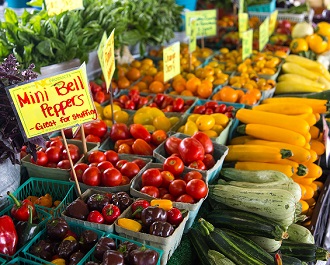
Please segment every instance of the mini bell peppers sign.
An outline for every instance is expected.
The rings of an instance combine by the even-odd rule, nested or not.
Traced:
[[[215,9],[211,9],[213,10],[196,11],[188,12],[185,13],[185,23],[186,33],[188,36],[191,32],[191,23],[190,23],[192,18],[196,19],[196,29],[197,31],[196,36],[202,37],[207,36],[215,36],[217,33],[217,14]]]
[[[278,10],[275,10],[274,12],[270,14],[269,25],[269,36],[271,36],[275,30],[276,23],[278,14]]]
[[[163,60],[164,82],[166,82],[177,75],[180,74],[180,42],[177,42],[163,49]]]
[[[242,33],[247,31],[248,27],[248,14],[246,13],[239,13],[238,16],[239,35],[241,39],[241,35]]]
[[[252,53],[253,45],[253,31],[251,28],[250,30],[243,32],[241,36],[242,36],[242,60],[244,60],[249,57]]]
[[[115,69],[115,64],[114,45],[114,29],[105,43],[104,46],[102,54],[103,59],[101,58],[102,62],[103,60],[104,67],[102,70],[104,78],[106,83],[107,91],[108,93],[110,86],[112,77],[114,73]]]
[[[189,39],[189,52],[191,53],[195,51],[196,49],[196,21],[197,20],[193,19],[191,21],[191,33]]]
[[[267,17],[262,23],[259,28],[259,51],[262,51],[267,43],[268,43],[269,39],[269,17]]]
[[[84,9],[83,0],[45,0],[46,7],[47,11],[50,16],[56,15],[69,10],[80,9]]]
[[[88,86],[88,81],[86,71],[86,65],[82,63],[82,66],[74,70],[28,83],[7,89],[7,93],[13,101],[14,109],[21,123],[21,126],[24,131],[27,138],[31,138],[58,130],[89,122],[97,118],[97,113]]]

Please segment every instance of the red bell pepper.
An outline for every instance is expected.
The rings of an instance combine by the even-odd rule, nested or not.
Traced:
[[[18,241],[18,238],[15,226],[13,221],[11,217],[7,215],[4,215],[0,217],[0,253],[11,256],[15,254]]]
[[[104,218],[105,223],[110,224],[111,224],[118,218],[120,214],[120,208],[112,204],[109,204],[105,206],[104,207],[102,210],[102,214]]]
[[[28,221],[29,217],[29,211],[28,206],[29,204],[32,208],[32,213],[34,218],[36,216],[36,212],[34,204],[30,201],[31,200],[26,199],[22,201],[19,201],[13,194],[8,191],[7,194],[14,202],[14,204],[11,210],[11,216],[15,219],[19,221]]]

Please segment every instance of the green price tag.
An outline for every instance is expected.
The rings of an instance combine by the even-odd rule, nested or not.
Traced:
[[[259,29],[259,51],[262,51],[267,43],[268,43],[269,39],[269,17],[267,17],[260,26]]]
[[[239,32],[240,37],[242,33],[246,31],[247,31],[248,27],[248,14],[246,13],[239,13],[238,16]]]
[[[196,36],[202,37],[209,36],[215,36],[217,33],[217,13],[215,9],[210,10],[186,12],[185,16],[185,22],[186,34],[190,36],[191,32],[191,24],[190,22],[192,18],[196,19],[196,29],[197,31]]]
[[[271,13],[269,21],[269,36],[272,35],[275,30],[276,23],[278,14],[278,10],[276,10],[272,13]]]
[[[243,61],[247,58],[252,54],[253,44],[253,30],[251,29],[249,30],[244,32],[243,31],[241,35],[242,39],[242,59]]]
[[[243,13],[244,11],[244,0],[239,0],[239,13]]]
[[[192,19],[190,25],[191,23],[191,33],[189,39],[189,52],[191,53],[195,51],[196,49],[196,32],[197,34],[196,27],[196,20],[194,19]]]

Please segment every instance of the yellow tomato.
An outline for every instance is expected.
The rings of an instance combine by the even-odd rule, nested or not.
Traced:
[[[308,51],[309,48],[308,45],[307,41],[303,38],[295,38],[297,39],[293,39],[290,45],[291,52],[295,53],[296,54],[303,51]]]
[[[134,117],[133,118],[133,122],[136,124],[144,124],[142,125],[148,124],[152,125],[153,123],[153,118],[151,114],[152,113],[145,113],[141,112],[143,113],[135,113]]]
[[[103,114],[104,118],[109,119],[113,118],[112,117],[112,113],[116,112],[117,111],[121,110],[121,107],[115,104],[113,104],[113,112],[112,110],[112,106],[110,105],[105,106],[103,109]]]
[[[172,126],[171,122],[169,118],[165,116],[158,116],[154,118],[153,122],[153,126],[158,130],[165,130],[163,131],[168,132]]]
[[[127,123],[129,118],[129,114],[125,111],[121,110],[120,111],[116,111],[114,114],[114,119],[116,123],[125,123],[125,124]]]
[[[207,131],[203,131],[208,137],[212,138],[216,138],[218,135],[218,133],[216,131],[212,130],[205,130]]]
[[[156,130],[155,126],[148,124],[144,124],[146,125],[142,125],[150,132],[154,132]]]
[[[326,51],[328,47],[327,39],[320,35],[316,34],[313,34],[309,36],[308,35],[307,40],[308,44],[310,49],[311,50],[316,53],[318,54],[322,53]]]
[[[212,127],[211,131],[212,130],[215,131],[219,136],[224,129],[224,127],[220,125],[216,124]]]
[[[195,122],[188,120],[187,119],[186,125],[185,123],[183,133],[191,136],[195,133],[198,132],[198,128]]]
[[[174,117],[170,117],[169,119],[171,123],[172,126],[176,124],[179,120],[179,117],[173,116]]]
[[[201,116],[201,114],[192,114],[186,119],[189,121],[191,121],[196,122],[197,118]]]
[[[226,127],[229,121],[229,119],[225,114],[219,113],[214,113],[210,115],[215,119],[215,124],[217,125],[221,125],[222,127]]]
[[[215,118],[210,115],[202,115],[196,119],[196,124],[199,130],[204,131],[212,129],[212,128],[215,124]]]

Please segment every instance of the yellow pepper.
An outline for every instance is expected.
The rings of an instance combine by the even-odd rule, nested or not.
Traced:
[[[157,206],[167,211],[171,209],[172,209],[173,205],[172,206],[172,201],[167,199],[153,199],[152,201],[151,199],[150,205],[153,206]]]
[[[53,203],[51,195],[47,193],[43,196],[39,197],[35,202],[35,204],[39,204],[38,205],[50,208],[52,207]]]
[[[124,228],[132,231],[137,232],[141,231],[142,227],[142,225],[138,222],[132,219],[126,218],[119,218],[117,222],[119,226],[123,227]]]
[[[66,265],[66,263],[65,259],[59,258],[55,259],[51,261],[52,264],[61,265]]]

